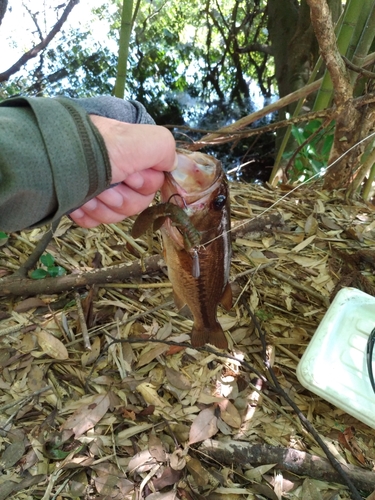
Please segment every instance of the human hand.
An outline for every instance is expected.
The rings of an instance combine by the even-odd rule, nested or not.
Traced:
[[[80,226],[88,228],[94,227],[102,223],[113,223],[118,222],[129,216],[136,214],[149,206],[157,190],[161,188],[164,181],[164,171],[172,171],[177,164],[176,147],[172,134],[164,127],[152,125],[130,124],[95,115],[89,115],[92,121],[101,133],[106,145],[112,169],[112,183],[117,185],[104,191],[99,195],[71,213],[70,217]]]

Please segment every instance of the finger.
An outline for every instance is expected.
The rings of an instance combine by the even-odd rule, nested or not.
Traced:
[[[149,206],[153,198],[153,195],[142,195],[134,191],[127,186],[121,184],[112,189],[118,190],[123,198],[123,204],[119,207],[110,207],[97,198],[91,200],[81,207],[78,211],[72,212],[71,217],[75,222],[83,227],[93,227],[101,223],[106,223],[106,224],[119,222],[129,216],[136,214]]]
[[[124,180],[124,184],[143,195],[147,195],[154,194],[161,188],[165,180],[164,173],[156,170],[151,169],[147,169],[130,175]]]
[[[69,217],[78,225],[85,228],[92,228],[97,226],[100,225],[100,222],[91,218],[84,212],[80,209],[77,209],[77,210],[69,214]]]

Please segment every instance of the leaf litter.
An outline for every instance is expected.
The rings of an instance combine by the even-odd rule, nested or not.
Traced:
[[[357,201],[348,202],[341,191],[329,197],[316,182],[313,187],[302,187],[271,209],[270,213],[282,218],[284,225],[241,234],[234,232],[231,277],[235,301],[232,311],[219,310],[219,320],[227,332],[231,358],[225,358],[212,351],[186,346],[193,321],[175,310],[165,269],[127,281],[78,289],[91,346],[84,342],[74,291],[20,298],[0,298],[0,500],[81,498],[87,500],[144,498],[148,500],[171,499],[351,498],[344,485],[308,477],[309,470],[291,473],[264,455],[262,463],[225,462],[207,455],[203,443],[265,445],[324,457],[324,453],[302,425],[288,402],[263,384],[257,373],[265,374],[261,342],[243,300],[255,314],[266,337],[269,359],[283,389],[312,423],[340,463],[375,472],[375,431],[302,387],[296,377],[296,366],[338,288],[353,285],[374,294],[375,220],[374,207]],[[64,218],[47,250],[68,273],[95,270],[98,262],[114,270],[117,264],[139,261],[139,250],[147,260],[148,241],[137,240],[136,251],[121,235],[130,233],[131,221],[85,230]],[[233,183],[231,187],[233,227],[262,214],[284,194],[278,189]],[[0,272],[2,276],[17,270],[43,234],[43,228],[11,235],[0,249]],[[158,234],[153,241],[155,253],[162,253]],[[255,369],[251,371],[241,364],[244,359]]]

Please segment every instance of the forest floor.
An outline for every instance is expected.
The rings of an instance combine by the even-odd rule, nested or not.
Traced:
[[[375,430],[302,387],[296,376],[297,365],[337,291],[343,286],[356,287],[374,296],[375,207],[359,202],[346,200],[343,191],[328,196],[317,183],[291,191],[235,183],[231,185],[232,221],[236,226],[250,220],[257,224],[234,230],[231,275],[235,301],[231,312],[219,311],[219,319],[227,333],[230,348],[228,353],[208,347],[195,349],[188,345],[192,321],[176,312],[166,271],[159,257],[145,257],[146,272],[139,265],[138,250],[144,252],[148,246],[137,239],[137,251],[128,236],[132,221],[88,230],[76,227],[67,217],[62,220],[46,251],[53,256],[52,268],[58,265],[67,270],[67,276],[33,280],[14,275],[15,287],[10,291],[11,273],[17,271],[43,235],[45,228],[11,234],[0,248],[0,275],[8,279],[0,287],[0,499],[172,499],[336,499],[351,498],[344,479],[333,470],[315,436],[321,439],[364,499],[375,491]],[[98,267],[108,274],[102,283],[74,288],[67,278],[98,275]],[[122,272],[132,263],[139,268],[124,281]],[[153,253],[162,253],[158,234],[154,239]],[[58,293],[47,285],[61,283]],[[308,420],[302,423],[295,405]]]

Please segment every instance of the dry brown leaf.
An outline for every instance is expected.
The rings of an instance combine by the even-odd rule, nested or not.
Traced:
[[[204,487],[210,484],[213,486],[218,486],[220,481],[215,480],[211,474],[204,468],[198,459],[187,457],[187,468],[190,473],[193,477],[196,484],[201,487]]]
[[[305,224],[304,229],[306,236],[310,236],[316,234],[316,232],[318,228],[318,222],[315,217],[311,214],[310,214],[306,220]]]
[[[304,240],[292,249],[291,251],[297,253],[304,249],[305,248],[313,242],[316,237],[316,235],[312,235]]]
[[[108,410],[110,402],[109,394],[96,396],[90,403],[84,404],[67,419],[62,426],[62,429],[74,431],[73,432],[76,438],[77,438],[93,427],[101,420]]]
[[[144,382],[137,386],[136,390],[141,394],[147,404],[157,407],[161,408],[172,407],[167,401],[160,397],[154,387],[150,383]]]
[[[236,407],[227,399],[220,401],[219,406],[221,411],[220,415],[223,421],[230,426],[234,428],[239,428],[242,422],[241,417]]]
[[[14,311],[21,313],[29,311],[30,309],[34,309],[34,308],[46,306],[46,303],[40,299],[36,297],[30,297],[20,302],[14,307]]]
[[[83,367],[88,366],[95,362],[98,357],[100,353],[101,344],[100,339],[99,337],[96,337],[91,345],[91,350],[85,352],[81,357],[81,363]]]
[[[90,467],[96,472],[97,476],[94,480],[97,491],[104,497],[119,500],[134,490],[134,484],[128,480],[123,472],[114,465],[108,462],[104,462],[100,464],[92,466]]]
[[[167,455],[164,449],[163,444],[159,437],[157,437],[155,433],[151,433],[149,436],[148,444],[148,448],[151,455],[159,462],[165,462],[167,458]]]
[[[217,433],[218,429],[217,424],[217,418],[215,415],[215,408],[211,407],[203,410],[198,414],[193,423],[190,429],[189,438],[189,445],[199,442],[203,441],[213,436]]]
[[[48,332],[44,330],[42,330],[36,334],[37,336],[38,342],[43,352],[53,359],[64,360],[69,358],[68,352],[66,348],[62,342],[53,335]]]
[[[149,346],[141,355],[139,359],[137,364],[137,368],[139,368],[148,364],[153,361],[156,357],[168,351],[169,350],[169,346],[164,344],[152,344],[150,348]]]
[[[178,483],[178,482],[182,477],[182,472],[174,469],[170,467],[165,467],[160,477],[154,478],[152,481],[153,487],[154,485],[155,490],[160,490],[170,485],[174,485]]]
[[[136,473],[141,473],[146,472],[152,469],[157,463],[156,459],[153,457],[148,449],[147,449],[138,453],[131,458],[128,465],[128,469],[131,474]]]
[[[24,440],[17,440],[12,443],[8,445],[0,457],[0,470],[7,469],[12,466],[21,459],[25,451],[25,445]]]
[[[178,389],[182,390],[182,391],[191,389],[192,383],[188,378],[187,376],[182,373],[181,372],[169,367],[165,367],[165,372],[167,379],[170,383],[171,384]]]

